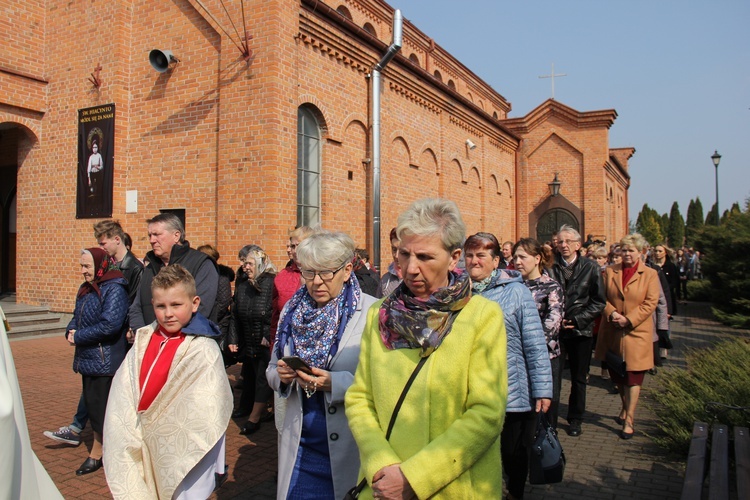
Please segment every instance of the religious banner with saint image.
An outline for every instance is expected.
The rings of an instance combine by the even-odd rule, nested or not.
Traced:
[[[115,103],[78,110],[79,132],[78,136],[77,205],[76,218],[80,219],[91,218],[106,218],[112,216],[113,206],[113,187]]]

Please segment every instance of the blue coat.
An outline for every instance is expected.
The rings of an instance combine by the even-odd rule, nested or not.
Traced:
[[[73,318],[68,325],[67,330],[75,330],[74,340],[77,345],[72,369],[78,374],[90,376],[109,376],[114,375],[124,358],[127,350],[126,332],[125,327],[129,304],[126,279],[118,278],[103,282],[100,287],[101,297],[95,291],[77,298]]]
[[[533,410],[533,400],[544,398],[552,399],[553,392],[551,367],[542,324],[531,292],[524,284],[520,272],[513,270],[497,270],[497,274],[480,294],[486,298],[499,304],[504,314],[507,336],[508,398],[506,412],[524,412]]]

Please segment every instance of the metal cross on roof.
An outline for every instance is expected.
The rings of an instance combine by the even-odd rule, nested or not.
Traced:
[[[556,98],[555,97],[555,90],[554,81],[555,77],[563,77],[568,75],[566,74],[555,74],[554,65],[554,63],[552,63],[552,69],[551,74],[547,75],[539,76],[538,78],[542,79],[543,78],[551,78],[552,99]]]

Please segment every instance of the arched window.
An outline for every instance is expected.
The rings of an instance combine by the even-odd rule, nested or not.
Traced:
[[[551,239],[552,235],[559,230],[559,229],[564,223],[579,231],[579,223],[573,214],[566,210],[558,208],[547,211],[537,222],[537,240],[543,242]]]
[[[351,14],[347,7],[340,5],[336,10],[337,12],[347,19],[351,21],[353,19]]]
[[[451,79],[449,79],[447,85],[449,88],[455,91],[456,90],[456,86],[453,80]]]
[[[421,65],[418,57],[415,53],[411,53],[409,57],[409,61],[413,64],[417,66]]]
[[[442,82],[442,77],[441,73],[437,70],[434,71],[434,76],[438,81]]]
[[[378,36],[378,35],[375,29],[371,23],[367,22],[363,25],[363,29],[367,32],[376,37]]]
[[[321,133],[318,121],[311,110],[303,106],[298,109],[297,152],[297,225],[315,226],[320,223],[321,187],[320,179],[321,175]]]

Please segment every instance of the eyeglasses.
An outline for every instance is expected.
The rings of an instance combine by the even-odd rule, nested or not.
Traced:
[[[248,260],[240,259],[241,268],[247,265],[254,264],[254,261],[252,260]]]
[[[321,271],[305,270],[301,271],[301,274],[304,279],[308,281],[313,281],[317,275],[322,281],[327,282],[332,280],[335,275],[342,269],[346,266],[346,263],[342,265],[342,266],[335,270],[325,270]]]
[[[574,245],[572,244],[577,243],[579,242],[578,240],[570,239],[565,239],[563,240],[558,240],[558,244],[565,244],[569,246]]]

